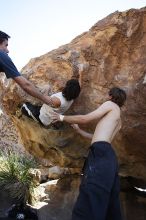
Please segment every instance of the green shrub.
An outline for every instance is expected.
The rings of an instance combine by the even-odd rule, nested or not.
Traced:
[[[26,202],[31,203],[31,199],[33,194],[33,190],[35,186],[35,183],[33,178],[31,174],[30,176],[29,169],[31,168],[35,168],[37,165],[34,159],[23,156],[18,155],[15,153],[10,152],[4,153],[5,152],[0,152],[0,187],[3,187],[4,190],[8,190],[9,192],[10,197],[16,200],[17,202],[21,202],[26,203]]]

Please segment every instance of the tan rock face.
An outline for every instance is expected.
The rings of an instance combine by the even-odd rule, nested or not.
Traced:
[[[60,90],[65,82],[72,77],[80,78],[82,87],[82,91],[79,98],[75,102],[70,111],[71,114],[78,114],[90,112],[99,106],[102,102],[106,100],[108,89],[114,86],[119,86],[125,89],[128,95],[127,102],[122,111],[123,128],[114,143],[114,147],[117,153],[120,163],[121,175],[140,177],[146,180],[146,174],[145,170],[146,162],[146,142],[145,138],[146,128],[146,70],[146,8],[138,10],[133,9],[122,13],[116,12],[110,15],[93,26],[88,32],[84,33],[76,38],[69,44],[65,45],[42,56],[31,60],[22,70],[23,75],[38,86],[50,84],[53,92]],[[38,124],[24,117],[19,118],[15,115],[14,122],[20,132],[25,148],[30,152],[35,155],[43,158],[47,158],[50,164],[66,167],[81,167],[83,163],[83,158],[87,151],[89,143],[78,135],[74,133],[70,127],[66,125],[60,130],[49,130],[42,127]],[[37,101],[25,95],[18,86],[12,84],[7,89],[7,93],[2,98],[2,103],[7,113],[11,115],[15,113],[19,104],[26,100]],[[95,124],[90,124],[85,127],[89,130],[94,130]]]
[[[14,125],[12,120],[6,115],[4,115],[3,112],[0,116],[0,150],[5,151],[13,151],[21,154],[21,153],[25,154],[23,153],[27,154],[26,150],[25,149],[20,141],[17,129],[16,128]]]
[[[88,143],[73,131],[73,129],[68,125],[64,125],[64,127],[59,130],[49,129],[44,128],[34,121],[23,116],[19,119],[14,116],[13,117],[14,122],[17,126],[24,145],[30,154],[33,154],[34,156],[47,159],[47,166],[51,166],[56,165],[63,167],[72,167],[70,168],[77,167],[75,168],[80,167],[83,165],[84,159],[84,155],[86,155]],[[45,165],[44,160],[43,159],[42,164]]]
[[[41,207],[40,207],[38,202],[35,206],[38,210],[38,216],[40,220],[47,219],[61,219],[66,220],[71,219],[71,216],[72,210],[78,194],[78,190],[80,182],[80,180],[79,176],[72,176],[64,178],[57,180],[59,181],[49,181],[48,183],[42,184],[41,185],[42,188],[45,188],[44,194],[48,195],[48,199],[46,200],[46,204],[45,204]]]

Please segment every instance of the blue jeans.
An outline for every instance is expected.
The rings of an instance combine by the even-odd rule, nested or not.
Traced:
[[[92,143],[89,153],[88,157],[85,162],[82,181],[80,187],[79,195],[75,204],[72,214],[72,220],[122,220],[119,196],[120,188],[118,173],[118,165],[116,157],[114,151],[109,143],[102,141]]]

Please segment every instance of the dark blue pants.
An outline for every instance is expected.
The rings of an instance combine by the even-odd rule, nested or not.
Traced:
[[[75,204],[72,214],[72,220],[122,220],[121,213],[119,197],[120,187],[119,185],[118,168],[117,160],[114,151],[109,143],[103,141],[99,141],[92,144],[90,149],[89,154],[84,166],[83,177],[80,187],[79,195]]]

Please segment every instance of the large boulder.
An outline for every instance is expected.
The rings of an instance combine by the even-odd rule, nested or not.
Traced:
[[[123,126],[121,132],[117,136],[113,144],[119,160],[121,175],[139,178],[146,180],[146,174],[145,170],[146,164],[146,142],[145,138],[146,128],[146,58],[146,7],[138,10],[133,9],[123,12],[116,12],[108,16],[94,25],[90,30],[77,37],[70,43],[39,57],[32,59],[22,70],[22,74],[40,88],[49,84],[52,88],[53,92],[60,90],[66,81],[72,77],[79,78],[82,86],[82,91],[79,98],[75,102],[69,112],[71,114],[85,114],[95,109],[103,102],[107,99],[107,94],[110,87],[117,86],[121,87],[126,90],[128,98],[126,104],[122,110],[122,122]],[[46,158],[51,165],[58,165],[62,167],[82,167],[83,162],[88,150],[90,142],[76,134],[70,126],[66,124],[59,130],[47,129],[35,122],[25,117],[18,117],[15,113],[20,105],[24,100],[28,100],[34,103],[38,103],[38,101],[25,94],[17,85],[12,82],[10,86],[3,88],[2,99],[2,105],[5,110],[13,119],[14,123],[19,131],[25,148],[31,153],[42,158]],[[84,128],[92,132],[95,127],[95,123],[91,123]]]

